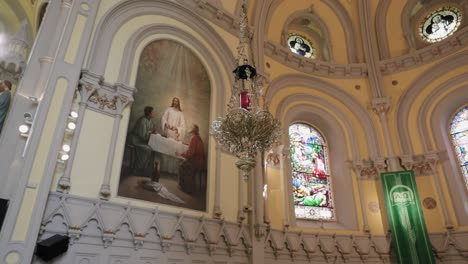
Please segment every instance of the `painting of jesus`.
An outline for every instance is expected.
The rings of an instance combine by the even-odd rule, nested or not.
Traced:
[[[171,40],[156,40],[145,47],[141,53],[136,82],[137,93],[135,94],[130,116],[118,191],[119,196],[197,210],[206,211],[207,161],[210,101],[211,89],[209,77],[205,67],[200,60],[189,48],[178,42]]]

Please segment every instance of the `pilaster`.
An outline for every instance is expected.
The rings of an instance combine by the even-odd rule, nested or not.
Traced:
[[[0,155],[5,158],[0,163],[0,171],[5,172],[0,179],[0,196],[10,201],[0,236],[0,262],[15,261],[12,263],[31,263],[46,203],[57,162],[57,157],[65,130],[80,72],[90,38],[100,0],[65,0],[50,2],[34,47],[30,55],[30,60],[19,85],[11,107],[8,122],[4,128],[5,132],[1,144]],[[31,117],[29,133],[23,136],[18,133],[18,126],[24,123],[24,117],[27,112]],[[76,43],[71,43],[73,39],[78,39]]]

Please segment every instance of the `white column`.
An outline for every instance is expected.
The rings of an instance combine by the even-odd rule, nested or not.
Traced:
[[[390,97],[382,97],[380,98],[374,98],[372,101],[372,106],[374,111],[379,117],[382,128],[387,149],[387,153],[389,164],[389,171],[400,171],[401,169],[398,157],[395,156],[395,152],[391,140],[390,133],[387,122],[388,122],[387,117],[387,113],[391,105],[391,101]]]
[[[31,263],[47,200],[57,162],[57,153],[61,145],[76,86],[80,76],[81,68],[90,40],[100,0],[88,1],[59,0],[50,2],[40,31],[30,55],[30,59],[10,109],[8,132],[3,138],[8,138],[10,142],[0,148],[0,157],[7,157],[0,162],[0,171],[7,172],[0,178],[0,186],[5,183],[16,188],[7,191],[10,202],[0,236],[0,262],[4,263],[6,258],[20,258],[22,263]],[[28,141],[24,154],[16,152],[12,155],[12,149],[17,150],[23,143],[24,139],[18,136],[17,124],[20,122],[25,111],[34,112],[34,129],[30,130]],[[32,106],[27,97],[35,97],[39,99],[39,106]],[[69,49],[74,55],[71,61],[66,61]],[[49,128],[54,128],[53,133],[45,133]],[[78,17],[82,18],[82,24],[76,22]],[[57,107],[51,107],[53,102]],[[80,30],[76,29],[82,26]]]
[[[63,176],[59,180],[57,190],[65,192],[70,190],[71,186],[71,181],[70,177],[73,163],[76,152],[78,142],[84,117],[85,111],[88,105],[88,100],[91,95],[99,86],[99,82],[101,78],[98,76],[85,75],[86,77],[81,80],[79,85],[78,90],[80,94],[80,100],[79,104],[78,117],[76,120],[76,126],[70,146],[69,159],[66,164]]]
[[[219,145],[217,145],[216,148],[215,152],[216,152],[215,156],[216,162],[216,170],[214,174],[214,178],[215,184],[214,191],[215,195],[214,202],[213,214],[213,218],[217,219],[221,219],[222,211],[220,205],[220,201],[221,183],[220,174],[221,176],[220,161],[221,149]]]

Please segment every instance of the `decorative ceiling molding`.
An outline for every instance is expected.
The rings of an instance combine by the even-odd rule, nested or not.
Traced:
[[[466,67],[466,63],[468,60],[468,51],[465,51],[447,58],[441,61],[437,64],[433,66],[420,75],[420,77],[415,80],[410,84],[408,89],[404,92],[395,106],[395,118],[394,125],[396,129],[401,151],[403,155],[413,153],[413,149],[409,131],[408,114],[413,106],[414,101],[421,93],[424,89],[438,78],[460,67]],[[459,92],[462,95],[467,95],[468,93]]]
[[[307,34],[306,38],[310,37],[313,41],[314,47],[312,48],[319,50],[319,55],[318,59],[324,58],[324,54],[328,52],[329,58],[333,58],[332,45],[330,38],[329,29],[320,16],[314,11],[313,6],[306,9],[295,12],[288,17],[284,25],[283,24],[282,34],[280,42],[281,45],[286,47],[288,46],[287,41],[289,34],[297,30],[301,31]],[[292,23],[297,19],[307,19],[309,23],[315,25],[319,30],[316,31],[309,27],[298,24]]]
[[[287,113],[288,116],[291,109],[288,109],[288,107],[300,101],[305,101],[311,104],[311,106],[305,104],[301,104],[300,107],[304,109],[304,112],[314,113],[318,110],[312,108],[312,104],[318,105],[322,108],[337,116],[340,122],[344,124],[345,131],[348,131],[350,137],[346,139],[350,143],[352,156],[357,158],[361,156],[359,150],[359,148],[355,139],[356,137],[355,133],[356,129],[354,129],[346,113],[345,113],[339,108],[335,105],[316,96],[305,94],[295,94],[283,98],[278,107],[276,111],[276,116],[280,117],[282,113]],[[372,155],[376,155],[377,151],[372,147],[376,145],[376,142],[365,142],[370,144],[366,147]],[[286,129],[292,124],[290,123],[284,123],[285,120],[281,120]],[[338,124],[333,130],[341,130]],[[364,132],[360,131],[358,133],[368,134],[368,132],[364,130]],[[300,121],[307,121],[306,119],[298,120],[297,119],[293,122]],[[367,126],[360,126],[359,129],[368,128]],[[330,118],[334,119],[334,116],[330,116]],[[356,114],[356,118],[360,119],[359,118]],[[352,108],[348,111],[351,112]],[[307,118],[307,115],[304,117]]]
[[[420,0],[408,0],[405,5],[403,9],[401,14],[400,21],[404,37],[405,37],[410,52],[415,50],[416,48],[415,34],[414,33],[411,29],[410,23],[411,13],[414,7],[419,1]]]
[[[322,92],[336,99],[348,108],[350,112],[352,112],[360,122],[360,124],[366,132],[368,138],[371,143],[372,147],[369,146],[369,151],[372,159],[373,158],[382,156],[382,149],[381,144],[378,139],[375,124],[368,110],[357,100],[343,89],[338,87],[323,80],[309,76],[306,76],[298,74],[289,74],[277,78],[271,82],[265,94],[264,101],[267,108],[276,93],[277,94],[281,89],[289,87],[298,86],[304,87]],[[302,94],[303,98],[306,95]]]
[[[356,46],[357,42],[355,36],[356,36],[353,24],[349,14],[343,6],[340,1],[320,0],[325,4],[335,13],[340,21],[342,27],[345,35],[346,43],[347,50],[348,62],[352,64],[354,63],[358,63],[358,51]]]
[[[390,58],[390,52],[388,43],[387,26],[387,15],[389,7],[392,2],[390,1],[379,1],[376,12],[375,19],[375,25],[377,37],[379,54],[381,59],[386,59]]]
[[[444,40],[443,41],[432,44],[421,49],[415,50],[399,57],[383,60],[380,61],[380,69],[384,75],[388,75],[408,70],[424,64],[430,63],[464,49],[468,43],[468,27],[460,29],[451,36]]]
[[[104,74],[110,50],[109,47],[111,45],[113,37],[123,24],[136,17],[149,14],[169,17],[177,20],[187,25],[190,25],[193,30],[199,34],[211,44],[215,50],[220,53],[219,57],[225,56],[224,50],[230,50],[223,40],[207,22],[192,13],[201,7],[195,6],[190,6],[195,3],[192,1],[185,1],[181,4],[163,0],[134,0],[132,1],[125,1],[116,5],[104,15],[97,25],[95,34],[96,38],[93,40],[86,65],[92,71],[98,74]],[[238,27],[238,23],[234,23],[234,27]]]
[[[379,70],[378,45],[376,36],[375,31],[376,31],[374,23],[372,19],[372,12],[370,2],[367,0],[358,0],[358,8],[359,20],[361,32],[361,37],[365,60],[367,65],[369,87],[372,95],[372,99],[383,97],[385,97],[385,92],[383,84],[383,80],[381,71]]]
[[[468,225],[468,211],[466,210],[468,203],[468,193],[466,189],[466,183],[460,167],[459,161],[453,147],[450,132],[450,124],[453,117],[468,101],[467,85],[459,85],[456,89],[440,98],[437,102],[433,102],[434,107],[430,114],[430,123],[426,130],[432,131],[432,137],[431,141],[435,142],[434,151],[440,150],[439,155],[441,158],[439,164],[442,165],[443,176],[450,192],[449,195],[452,202],[447,205],[452,206],[456,215],[459,225]],[[443,90],[443,85],[438,88]],[[468,76],[465,72],[464,76]]]
[[[468,74],[464,73],[466,74],[461,74],[450,79],[440,85],[429,94],[425,99],[422,105],[417,114],[418,126],[419,135],[422,143],[424,147],[424,151],[433,151],[435,146],[432,145],[431,140],[432,131],[426,125],[426,116],[431,113],[430,108],[434,103],[434,98],[440,98],[446,91],[458,86],[463,83],[468,81]],[[457,97],[464,101],[468,103],[468,96],[462,95],[463,94],[467,94],[466,91],[468,91],[468,85],[463,85],[462,87],[458,87],[455,93]],[[453,104],[453,100],[451,103]]]
[[[268,40],[265,44],[265,55],[270,57],[283,64],[302,72],[314,75],[338,78],[367,78],[367,68],[366,64],[334,64],[316,60],[305,58],[299,55],[292,53],[288,48],[272,42]]]

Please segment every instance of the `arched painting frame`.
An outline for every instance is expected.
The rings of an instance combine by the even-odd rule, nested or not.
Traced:
[[[172,40],[163,39],[153,41],[146,46],[141,53],[135,87],[137,89],[131,111],[118,191],[119,196],[202,211],[206,211],[207,183],[207,167],[211,86],[208,73],[199,58],[188,48],[182,44]],[[145,117],[144,112],[147,107],[153,107],[152,115]],[[139,136],[146,126],[146,134],[144,138]],[[178,99],[179,107],[173,104],[174,98]],[[198,137],[195,130],[194,125],[198,128]]]

